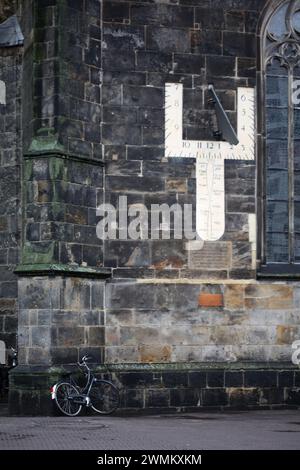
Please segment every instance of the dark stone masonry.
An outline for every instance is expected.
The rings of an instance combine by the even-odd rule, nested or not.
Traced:
[[[267,135],[260,107],[263,102],[263,48],[265,28],[274,10],[287,2],[259,0],[143,0],[139,1],[81,0],[20,0],[16,2],[1,2],[0,17],[0,109],[0,339],[8,348],[18,346],[19,364],[10,370],[9,407],[11,414],[50,414],[52,410],[49,389],[66,369],[71,369],[83,354],[92,354],[99,373],[113,378],[121,388],[121,407],[124,412],[218,408],[300,407],[300,369],[292,361],[292,343],[300,338],[300,286],[298,269],[292,275],[262,274],[266,262],[263,207],[270,190],[262,190],[267,156],[265,140]],[[237,87],[255,87],[257,98],[256,160],[225,160],[225,233],[219,240],[204,241],[195,252],[188,249],[186,239],[121,239],[124,219],[119,197],[125,196],[129,205],[192,204],[195,216],[197,179],[195,158],[168,158],[165,154],[165,83],[183,84],[183,140],[212,141],[216,123],[215,111],[209,99],[208,85],[212,83],[235,130],[237,125]],[[112,204],[123,221],[116,229],[120,239],[103,241],[95,229],[101,219],[96,208],[103,203]],[[23,44],[6,46],[3,24],[15,13],[24,37]]]

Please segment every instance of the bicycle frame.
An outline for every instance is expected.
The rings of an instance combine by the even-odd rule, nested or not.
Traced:
[[[75,387],[80,389],[80,393],[87,396],[89,395],[91,388],[93,384],[96,380],[93,373],[92,372],[85,362],[81,365],[84,366],[86,368],[87,372],[87,381],[84,387],[82,388],[78,386],[78,385],[72,376],[70,376],[70,380],[71,382]]]

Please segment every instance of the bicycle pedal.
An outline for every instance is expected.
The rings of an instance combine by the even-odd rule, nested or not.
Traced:
[[[80,405],[86,405],[86,397],[72,397],[72,402]]]

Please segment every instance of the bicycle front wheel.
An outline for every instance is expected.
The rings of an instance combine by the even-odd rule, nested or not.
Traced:
[[[56,392],[55,401],[58,408],[62,413],[68,416],[76,416],[80,413],[82,406],[74,401],[74,399],[79,393],[75,386],[67,382],[60,382],[56,388]]]
[[[116,386],[109,381],[101,380],[97,380],[93,385],[90,391],[89,396],[91,400],[91,405],[92,409],[98,413],[107,415],[112,413],[119,407],[119,403],[120,399],[119,396],[119,392]]]

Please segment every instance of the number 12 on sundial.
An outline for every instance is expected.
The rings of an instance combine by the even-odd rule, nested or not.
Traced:
[[[255,88],[237,88],[237,132],[238,144],[234,145],[224,141],[199,141],[183,140],[183,84],[166,83],[165,88],[165,157],[196,158],[196,227],[198,236],[205,241],[217,241],[223,236],[225,229],[225,198],[224,163],[225,159],[242,160],[254,160],[255,156]]]

